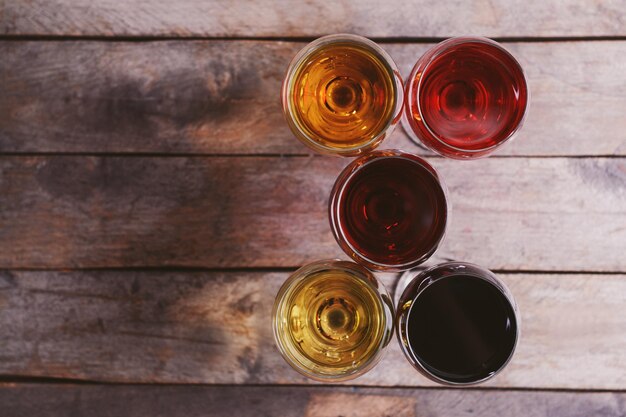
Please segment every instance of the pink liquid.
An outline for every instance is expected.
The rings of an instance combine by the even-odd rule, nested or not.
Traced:
[[[409,81],[411,85],[407,91],[409,104],[408,121],[412,130],[425,145],[444,156],[463,158],[482,156],[509,138],[521,124],[527,105],[528,98],[526,82],[520,66],[509,53],[494,44],[478,40],[466,40],[462,42],[451,40],[437,46],[418,63]]]

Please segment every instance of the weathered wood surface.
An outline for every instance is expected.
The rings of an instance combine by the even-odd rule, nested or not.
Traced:
[[[107,42],[38,42],[0,41],[0,152],[108,152],[123,153],[142,152],[202,154],[304,154],[308,152],[292,135],[283,119],[279,98],[280,84],[289,61],[304,43],[243,41]],[[592,42],[508,43],[504,45],[520,59],[527,73],[532,96],[530,110],[525,125],[516,139],[498,151],[497,155],[626,155],[626,118],[623,114],[626,104],[626,41]],[[397,62],[403,74],[407,75],[417,59],[431,45],[387,44],[386,48]],[[382,147],[399,147],[423,153],[398,129]]]
[[[606,0],[598,3],[581,0],[538,1],[523,1],[493,0],[468,3],[460,0],[437,2],[422,0],[410,2],[395,0],[382,3],[374,0],[325,2],[320,0],[307,2],[289,2],[278,0],[247,1],[243,0],[179,0],[175,4],[162,0],[148,0],[129,2],[114,0],[33,0],[29,1],[8,1],[0,3],[0,33],[16,35],[177,36],[201,36],[236,37],[274,36],[279,37],[302,36],[315,36],[326,33],[353,32],[375,37],[424,37],[461,35],[475,33],[491,36],[513,36],[532,37],[555,36],[609,36],[626,34],[625,4],[623,0]]]
[[[281,358],[274,344],[271,329],[271,310],[275,295],[287,276],[286,272],[77,271],[73,272],[5,271],[0,276],[0,375],[56,377],[119,382],[239,384],[309,384],[309,380],[292,370]],[[522,337],[513,360],[503,372],[485,385],[495,387],[571,388],[580,389],[626,389],[626,316],[622,313],[626,300],[626,275],[566,274],[501,274],[517,299],[522,316]],[[381,386],[434,386],[410,367],[393,338],[380,365],[352,383]],[[394,288],[395,277],[390,274],[381,277],[388,288]]]
[[[294,267],[319,258],[335,257],[342,253],[331,234],[327,216],[327,200],[332,185],[346,160],[338,158],[304,157],[277,158],[273,157],[49,157],[1,157],[0,167],[0,268],[67,268],[161,266],[209,267]],[[626,271],[626,158],[493,158],[466,164],[439,158],[431,160],[448,184],[452,206],[451,222],[445,241],[434,260],[453,259],[474,262],[493,269],[577,271]]]
[[[562,392],[458,390],[313,387],[268,387],[138,386],[31,384],[0,384],[0,403],[3,407],[3,417],[21,417],[32,416],[47,417],[63,415],[99,417],[180,416],[193,417],[210,416],[345,417],[379,417],[383,416],[406,417],[532,417],[558,416],[577,417],[623,417],[626,412],[626,393],[578,393]]]

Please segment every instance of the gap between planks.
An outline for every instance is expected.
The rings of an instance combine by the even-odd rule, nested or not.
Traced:
[[[0,158],[7,157],[106,157],[169,158],[307,158],[311,157],[318,158],[335,158],[337,157],[313,153],[266,153],[244,154],[228,153],[224,154],[216,153],[152,152],[107,152],[103,153],[95,152],[0,152]],[[599,155],[525,155],[521,154],[511,155],[503,155],[493,154],[487,157],[491,159],[554,159],[558,158],[579,159],[615,159],[626,158],[624,155],[611,155],[613,154]],[[440,160],[449,159],[436,154],[428,154],[424,155],[417,155],[423,158]],[[346,161],[351,161],[357,157],[341,157]],[[377,150],[384,150],[389,148],[382,146]],[[469,163],[473,161],[458,161],[461,163]],[[413,150],[412,153],[418,153],[419,149]],[[402,149],[410,153],[411,150]]]
[[[74,35],[10,35],[4,34],[0,36],[0,41],[91,41],[114,42],[150,42],[173,41],[269,41],[298,43],[303,42],[311,42],[320,36],[292,37],[278,37],[274,36],[258,37],[249,36],[245,37],[177,36],[124,36],[106,35],[96,36]],[[606,41],[626,41],[626,36],[547,36],[545,37],[488,37],[498,42],[533,43],[558,42],[583,42]],[[454,36],[447,37],[367,37],[373,41],[382,44],[396,43],[413,44],[424,44],[437,43]]]
[[[266,383],[256,384],[247,383],[235,384],[205,383],[194,383],[132,382],[119,382],[101,381],[89,379],[64,378],[10,375],[0,375],[0,389],[5,385],[14,384],[55,385],[72,386],[70,385],[93,386],[162,387],[188,387],[225,388],[280,388],[327,389],[331,388],[350,389],[385,390],[389,391],[398,390],[419,390],[426,391],[430,390],[437,391],[461,390],[467,392],[507,392],[511,391],[520,392],[582,393],[626,393],[626,389],[596,389],[560,388],[511,387],[473,386],[458,388],[447,387],[442,385],[438,386],[386,385],[365,385],[356,383],[348,385],[326,383],[318,385],[298,384],[270,384]]]
[[[269,273],[294,272],[303,265],[274,266],[234,267],[221,267],[217,268],[207,267],[166,265],[164,266],[132,266],[108,267],[64,268],[40,268],[22,267],[0,268],[0,271],[33,272],[111,272],[119,271],[122,272],[168,272],[191,273],[201,272],[212,273],[232,273],[236,272],[249,273]],[[522,269],[502,269],[492,268],[491,271],[497,274],[549,275],[625,275],[626,271],[606,271],[584,270],[551,270],[547,269],[543,270],[539,269],[528,270]],[[371,271],[375,274],[400,275],[406,271],[395,272],[376,271]],[[431,264],[425,266],[419,266],[411,270],[415,271],[424,270],[435,265]],[[452,258],[439,263],[456,261]]]

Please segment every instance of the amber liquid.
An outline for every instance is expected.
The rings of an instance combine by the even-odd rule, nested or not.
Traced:
[[[377,292],[361,279],[344,270],[338,269],[314,272],[301,280],[288,296],[281,314],[285,314],[288,325],[283,328],[281,338],[287,341],[286,346],[287,354],[307,368],[322,367],[327,375],[341,375],[359,367],[370,360],[379,351],[381,342],[385,336],[386,319],[383,305]]]
[[[426,369],[432,374],[447,381],[462,383],[475,382],[487,378],[500,369],[512,354],[516,341],[517,325],[513,308],[501,291],[494,285],[480,278],[467,275],[457,275],[439,279],[425,289],[415,300],[408,317],[408,341],[411,349]]]
[[[438,180],[429,169],[409,157],[391,156],[374,159],[356,171],[346,184],[345,189],[339,202],[339,216],[342,233],[349,244],[358,254],[377,264],[399,266],[425,259],[433,253],[444,234],[447,217],[447,205],[444,191]]]
[[[333,149],[352,149],[367,145],[376,138],[391,123],[396,105],[396,89],[393,72],[380,56],[365,46],[347,43],[334,43],[320,48],[312,52],[298,68],[294,77],[291,97],[295,118],[300,128],[310,137],[321,145]]]

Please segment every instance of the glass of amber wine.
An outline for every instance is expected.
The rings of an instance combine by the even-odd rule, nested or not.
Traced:
[[[280,289],[275,301],[273,312],[273,330],[276,343],[280,352],[289,365],[305,376],[320,381],[342,381],[352,379],[370,370],[380,359],[393,334],[393,307],[388,292],[369,270],[353,262],[334,260],[326,260],[312,263],[302,267],[289,277]]]
[[[486,156],[511,138],[521,126],[528,107],[529,94],[523,70],[517,60],[499,44],[487,38],[475,37],[459,37],[446,40],[427,51],[417,62],[407,82],[404,113],[402,120],[405,131],[417,143],[443,156],[458,159],[472,159]]]
[[[430,164],[418,156],[398,150],[376,150],[355,160],[341,172],[331,192],[329,203],[329,217],[332,231],[340,247],[357,262],[373,270],[398,271],[410,269],[427,260],[435,251],[443,240],[449,215],[447,192],[441,177]]]
[[[408,271],[401,278],[399,284],[403,282],[407,284],[400,297],[396,313],[397,333],[403,351],[408,360],[420,373],[434,381],[446,385],[467,385],[480,383],[493,377],[502,370],[511,359],[520,335],[520,318],[516,304],[510,291],[498,277],[487,269],[466,262],[449,262],[432,267],[422,272]]]
[[[307,146],[321,153],[348,156],[354,156],[375,148],[392,130],[400,119],[404,96],[402,80],[395,63],[385,51],[369,39],[349,34],[338,34],[319,38],[302,49],[293,59],[289,66],[282,87],[282,105],[287,122],[296,137]]]

